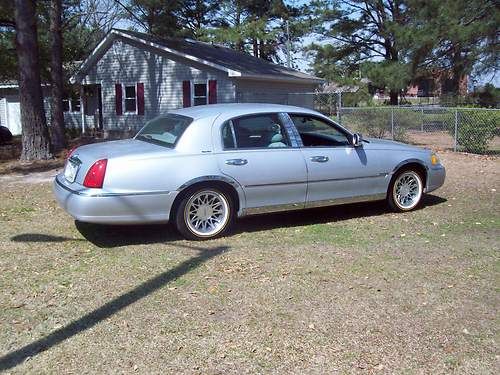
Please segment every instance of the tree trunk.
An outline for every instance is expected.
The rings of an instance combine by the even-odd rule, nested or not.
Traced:
[[[268,60],[268,55],[267,57],[266,50],[265,41],[261,39],[259,42],[259,57],[263,59]]]
[[[62,0],[51,0],[50,17],[51,52],[51,74],[52,96],[52,114],[51,118],[52,140],[52,144],[54,152],[60,151],[66,147],[65,130],[63,107],[63,79],[62,56],[62,47],[63,42],[62,37],[61,23],[62,11]]]
[[[253,53],[254,57],[259,57],[258,41],[255,37],[253,40],[252,38]]]
[[[390,105],[398,105],[398,91],[391,90],[389,94],[390,96]]]
[[[21,160],[38,160],[51,158],[49,135],[45,115],[40,77],[39,60],[39,54],[37,40],[37,33],[35,13],[35,0],[15,0],[16,36],[16,46],[18,59],[19,73],[19,81],[21,116],[22,130],[22,147]]]

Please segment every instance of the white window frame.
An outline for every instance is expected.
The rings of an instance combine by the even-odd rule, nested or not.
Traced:
[[[67,96],[62,99],[64,103],[64,101],[68,101],[68,111],[63,111],[63,113],[81,113],[82,111],[82,101],[80,97],[74,99],[70,96]],[[72,102],[74,100],[78,100],[80,104],[80,110],[78,111],[74,110]]]
[[[131,115],[138,114],[138,105],[137,86],[137,82],[134,84],[128,84],[122,83],[122,105],[123,111],[121,112],[125,115]],[[126,108],[126,98],[127,100],[126,93],[126,88],[128,87],[134,87],[135,89],[135,111],[127,111]],[[133,98],[129,98],[127,99],[131,99]]]
[[[195,97],[194,92],[195,94],[195,85],[198,84],[205,84],[206,86],[205,95],[206,101],[205,105],[208,104],[209,98],[209,84],[208,79],[204,80],[192,80],[191,83],[191,102],[193,107],[196,106],[195,103],[195,98],[203,98],[200,96]]]

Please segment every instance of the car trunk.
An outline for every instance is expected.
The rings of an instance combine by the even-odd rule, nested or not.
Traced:
[[[108,159],[108,169],[110,165],[109,161],[119,158],[144,158],[153,157],[158,154],[165,154],[165,152],[174,151],[165,147],[134,139],[126,139],[128,140],[111,141],[81,146],[73,153],[72,157],[77,158],[81,163],[76,176],[75,182],[82,185],[86,174],[89,169],[97,160]]]

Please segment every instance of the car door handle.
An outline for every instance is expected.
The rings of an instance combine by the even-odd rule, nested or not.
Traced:
[[[313,162],[318,162],[323,163],[328,161],[330,159],[326,156],[313,156],[309,159]]]
[[[227,165],[231,165],[240,166],[245,165],[249,162],[245,159],[230,159],[225,161],[225,162]]]

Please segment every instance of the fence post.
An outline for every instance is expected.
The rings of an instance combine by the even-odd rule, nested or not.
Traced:
[[[457,143],[458,131],[458,110],[459,109],[455,108],[455,116],[454,133],[454,150],[455,152],[457,151],[458,141]]]
[[[394,108],[391,108],[391,137],[393,141],[394,139]]]
[[[342,93],[340,90],[337,94],[337,119],[339,124],[341,124],[341,118],[342,100]]]
[[[421,108],[421,132],[425,131],[424,130],[424,110],[425,109]]]

